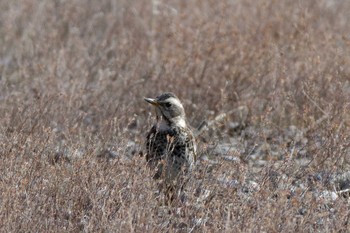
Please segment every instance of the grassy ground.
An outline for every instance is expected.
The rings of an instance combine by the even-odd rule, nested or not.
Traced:
[[[346,0],[277,1],[273,0],[201,1],[136,1],[118,0],[84,1],[80,0],[66,1],[18,0],[20,1],[0,1],[0,228],[2,232],[74,232],[79,231],[98,232],[347,232],[350,228],[349,200],[347,191],[350,187],[350,151],[349,147],[350,109],[350,2]],[[187,200],[183,203],[177,202],[172,206],[165,206],[155,197],[156,187],[145,164],[144,158],[137,156],[143,145],[143,139],[154,118],[154,111],[142,100],[145,96],[154,97],[164,91],[171,91],[177,94],[185,106],[189,123],[196,129],[202,121],[213,122],[197,139],[201,158],[186,190]]]

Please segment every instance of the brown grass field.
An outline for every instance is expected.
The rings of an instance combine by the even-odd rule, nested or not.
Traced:
[[[98,1],[68,0],[43,1],[39,0],[0,1],[0,232],[350,232],[350,28],[350,1],[346,0],[225,0],[221,1],[149,0],[102,0]],[[204,121],[210,123],[197,138],[200,158],[185,190],[185,200],[177,200],[170,205],[164,205],[162,194],[157,194],[157,186],[151,177],[144,158],[140,156],[145,135],[154,120],[154,112],[142,97],[154,97],[165,91],[175,92],[184,103],[188,122],[195,130]]]

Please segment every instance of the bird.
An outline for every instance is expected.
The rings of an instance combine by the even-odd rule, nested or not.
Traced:
[[[154,171],[153,178],[157,180],[163,180],[163,189],[165,189],[168,194],[175,191],[184,181],[183,177],[192,171],[196,161],[196,145],[194,136],[191,130],[187,125],[185,111],[181,102],[177,96],[170,92],[166,92],[159,95],[155,98],[144,98],[144,100],[155,107],[156,115],[156,122],[148,132],[146,136],[146,140],[145,144],[146,150],[146,160],[149,167]]]

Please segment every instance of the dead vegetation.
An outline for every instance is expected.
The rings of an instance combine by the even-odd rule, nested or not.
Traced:
[[[0,2],[0,175],[0,231],[9,232],[37,231],[42,232],[131,232],[347,232],[349,228],[350,153],[349,149],[350,49],[350,3],[345,0],[276,1],[272,0],[204,1],[109,1],[55,1],[22,0]],[[204,120],[210,123],[198,138],[201,159],[186,189],[186,201],[163,207],[143,158],[138,156],[146,130],[151,121],[150,107],[143,102],[143,96],[155,96],[164,91],[171,91],[177,94],[184,104],[190,124],[197,129]]]

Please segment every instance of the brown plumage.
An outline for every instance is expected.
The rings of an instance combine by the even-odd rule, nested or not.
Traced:
[[[196,149],[194,137],[192,131],[187,127],[185,114],[183,106],[178,98],[172,93],[164,93],[153,99],[149,98],[145,98],[145,101],[155,106],[157,118],[156,122],[147,134],[146,141],[146,159],[149,166],[154,172],[154,178],[163,180],[166,190],[174,190],[174,186],[178,186],[179,182],[183,182],[182,176],[192,170],[196,159]]]

